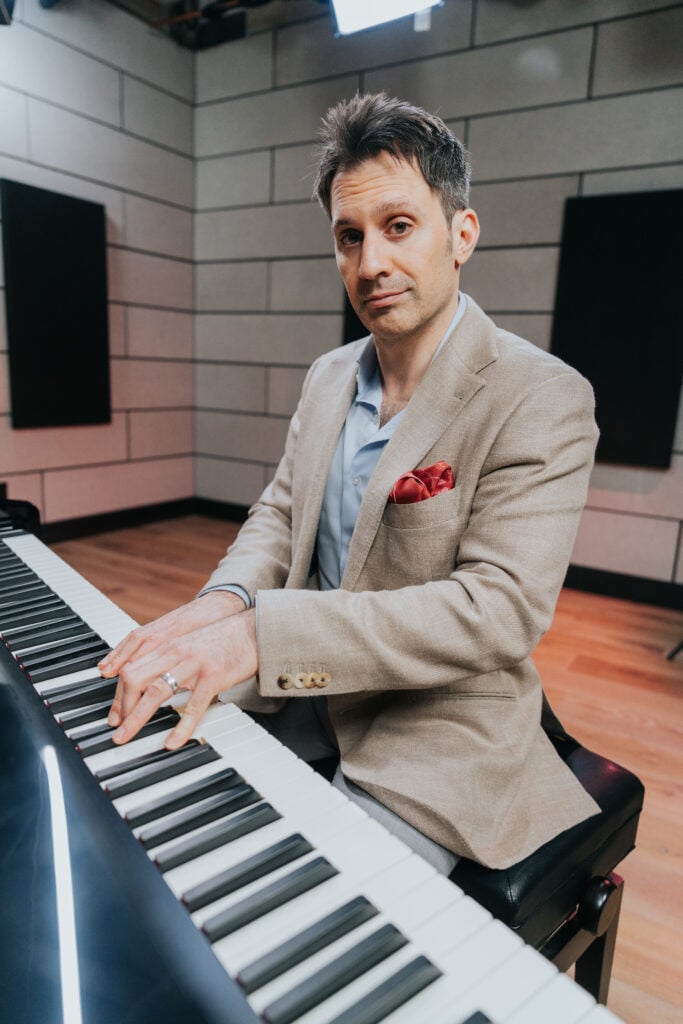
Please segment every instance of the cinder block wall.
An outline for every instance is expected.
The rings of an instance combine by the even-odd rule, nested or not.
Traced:
[[[29,499],[40,507],[44,521],[52,522],[192,496],[193,492],[193,308],[192,233],[193,179],[192,139],[193,57],[162,35],[100,0],[74,0],[45,11],[36,0],[18,0],[12,26],[0,28],[0,176],[105,204],[107,227],[113,417],[110,425],[56,429],[12,430],[10,425],[3,290],[0,286],[0,481],[7,481],[9,497]],[[41,282],[35,281],[36,302],[40,302]]]
[[[195,130],[196,182],[196,487],[200,496],[242,504],[251,503],[272,474],[306,366],[319,353],[340,342],[343,301],[325,216],[309,199],[318,119],[330,103],[361,90],[383,89],[437,111],[465,141],[472,154],[474,174],[473,202],[484,224],[479,250],[463,274],[463,286],[500,324],[547,348],[549,342],[564,200],[573,195],[683,187],[683,5],[645,0],[449,0],[433,13],[430,33],[414,33],[411,18],[352,37],[333,39],[327,15],[311,0],[293,0],[260,8],[249,38],[197,56]],[[573,559],[577,565],[669,582],[683,582],[683,400],[673,465],[667,472],[601,465],[596,468]],[[648,258],[642,225],[634,225],[633,278],[624,285],[629,300],[648,301],[638,293],[638,262]]]

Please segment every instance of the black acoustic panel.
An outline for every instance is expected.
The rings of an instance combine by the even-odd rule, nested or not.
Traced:
[[[14,0],[0,0],[0,26],[11,24],[14,5]]]
[[[566,203],[551,350],[580,371],[592,383],[596,394],[596,417],[601,433],[597,454],[600,461],[666,469],[670,464],[680,395],[683,348],[683,308],[680,280],[683,251],[683,190],[570,198]]]
[[[344,299],[343,345],[367,336],[370,333],[359,318],[352,306],[347,294],[344,292]]]
[[[16,428],[80,425],[110,422],[110,402],[105,223],[105,210],[102,205],[4,179],[0,184],[12,425]]]

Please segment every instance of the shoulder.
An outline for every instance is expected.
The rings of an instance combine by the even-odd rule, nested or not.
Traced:
[[[561,378],[566,386],[576,385],[580,390],[592,391],[591,386],[579,372],[552,353],[515,334],[500,327],[477,306],[472,299],[468,299],[468,310],[462,326],[467,326],[472,335],[478,338],[479,346],[487,345],[492,356],[486,366],[482,368],[482,373],[489,383],[498,382],[509,387],[517,386],[523,390],[529,390],[548,381]]]
[[[303,389],[303,395],[307,391],[310,385],[326,380],[330,376],[343,379],[347,374],[355,374],[358,358],[371,337],[367,336],[359,340],[335,348],[318,357],[310,366],[305,379]]]

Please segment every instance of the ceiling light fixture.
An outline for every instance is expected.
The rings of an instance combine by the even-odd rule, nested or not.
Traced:
[[[364,0],[331,0],[335,17],[337,30],[340,35],[345,35],[406,16],[429,10],[433,7],[442,4],[443,0]]]

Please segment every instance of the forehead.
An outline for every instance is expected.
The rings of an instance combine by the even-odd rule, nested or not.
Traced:
[[[426,182],[418,165],[405,159],[397,158],[384,152],[352,167],[338,170],[332,181],[330,197],[333,225],[346,219],[373,211],[389,210],[395,205],[425,206],[439,205],[438,197]]]

